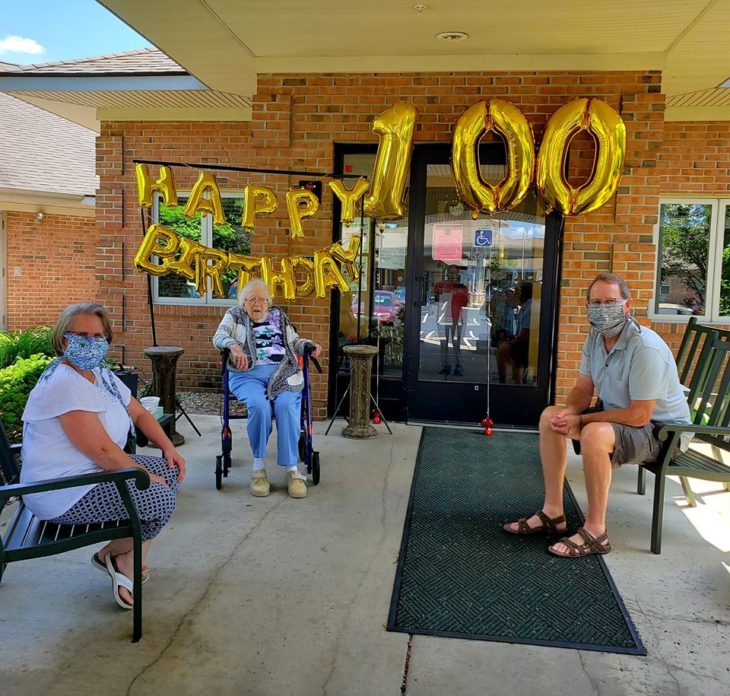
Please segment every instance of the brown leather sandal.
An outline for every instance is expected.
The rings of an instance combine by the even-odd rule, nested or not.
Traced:
[[[561,515],[555,518],[549,518],[542,510],[538,510],[535,514],[541,520],[542,525],[535,527],[530,527],[527,523],[528,518],[523,517],[516,521],[517,529],[511,529],[510,525],[516,522],[506,524],[502,527],[507,533],[518,535],[530,535],[534,534],[555,535],[564,534],[568,529],[558,529],[557,525],[562,524],[566,522],[565,516]]]
[[[548,551],[554,555],[565,558],[574,558],[583,557],[595,554],[608,554],[611,550],[611,546],[608,540],[607,531],[596,539],[582,527],[575,532],[584,540],[584,544],[579,544],[566,537],[561,538],[558,543],[562,543],[568,547],[568,551],[564,552],[557,552],[552,546],[548,547]]]

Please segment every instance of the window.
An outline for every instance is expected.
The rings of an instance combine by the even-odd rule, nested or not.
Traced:
[[[222,202],[226,225],[214,225],[212,215],[197,213],[194,219],[187,218],[182,213],[188,199],[184,196],[178,196],[178,205],[168,207],[163,203],[160,195],[156,193],[153,210],[153,220],[172,229],[180,236],[195,240],[205,246],[229,252],[241,254],[250,254],[250,234],[240,226],[243,210],[243,199],[239,197],[226,197],[222,193]],[[154,302],[162,304],[231,305],[236,302],[238,290],[237,270],[230,270],[223,274],[223,286],[226,298],[215,297],[209,286],[202,297],[198,292],[194,282],[175,274],[162,277],[153,277]]]
[[[712,321],[730,321],[730,199],[670,199],[661,201],[657,234],[657,248],[658,252],[655,294],[651,310],[653,318],[662,320],[681,319],[693,315]]]

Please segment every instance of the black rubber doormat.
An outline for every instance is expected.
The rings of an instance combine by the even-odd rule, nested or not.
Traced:
[[[423,430],[406,519],[387,630],[419,634],[644,655],[646,651],[601,556],[596,555],[578,559],[561,559],[546,552],[551,540],[540,536],[516,536],[505,533],[500,525],[541,507],[543,491],[536,433],[497,432],[491,437],[470,431],[430,427]],[[566,484],[565,509],[570,531],[579,527],[583,516]]]

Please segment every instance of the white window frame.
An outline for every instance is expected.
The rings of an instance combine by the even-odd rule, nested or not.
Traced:
[[[227,307],[237,305],[239,300],[233,298],[218,298],[214,296],[209,283],[205,294],[199,298],[187,297],[160,297],[159,292],[159,276],[152,276],[152,283],[153,303],[161,305],[177,305],[202,307],[213,306],[220,306]],[[212,247],[213,231],[213,215],[204,213],[201,217],[201,236],[200,243],[205,246]],[[159,205],[162,199],[162,195],[156,192],[153,197],[153,204],[151,212],[153,223],[159,223]],[[228,193],[221,191],[221,198],[242,198],[240,193]],[[190,193],[181,191],[177,194],[181,197],[189,198]]]
[[[660,244],[661,206],[675,204],[685,205],[694,204],[711,206],[711,220],[708,256],[707,290],[704,315],[696,317],[700,323],[723,324],[730,324],[730,316],[719,316],[720,298],[720,283],[722,275],[722,256],[724,236],[724,222],[727,209],[730,205],[730,198],[710,198],[699,196],[669,197],[660,197],[657,222],[654,228],[653,238],[656,249],[655,262],[654,287],[648,309],[648,316],[652,321],[664,323],[687,323],[691,315],[659,314],[655,312],[656,300],[655,294],[660,274],[660,266],[661,260],[659,256]]]

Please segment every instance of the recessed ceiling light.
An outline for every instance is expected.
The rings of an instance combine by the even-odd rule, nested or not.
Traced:
[[[424,4],[417,4],[413,7],[417,12],[421,13],[426,10],[429,9],[428,5]]]
[[[436,35],[436,38],[443,41],[453,41],[451,42],[467,40],[469,37],[468,33],[458,31],[449,31],[445,32],[442,32]]]

